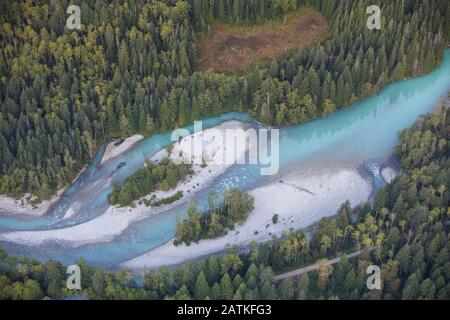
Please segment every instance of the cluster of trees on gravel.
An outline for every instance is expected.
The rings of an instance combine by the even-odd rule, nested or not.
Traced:
[[[82,30],[65,29],[67,0],[38,1],[7,1],[2,4],[0,21],[0,194],[19,196],[27,192],[44,199],[72,181],[84,164],[90,160],[100,145],[108,139],[139,133],[146,135],[191,123],[195,120],[233,110],[249,112],[268,124],[274,125],[302,123],[327,114],[377,92],[389,82],[428,72],[442,60],[443,50],[450,37],[450,11],[447,0],[425,1],[418,0],[384,1],[284,0],[230,1],[208,0],[171,0],[81,1]],[[196,43],[197,32],[208,32],[208,26],[217,21],[242,25],[262,22],[268,19],[279,19],[282,24],[284,13],[304,5],[312,6],[321,12],[329,21],[329,37],[312,48],[293,50],[263,66],[238,74],[223,74],[212,71],[197,71],[201,56]],[[369,4],[379,4],[382,8],[382,30],[366,29],[366,9]]]
[[[231,249],[227,254],[209,257],[199,262],[189,262],[174,269],[162,267],[154,271],[145,273],[142,286],[138,286],[130,271],[106,272],[99,268],[91,267],[82,260],[78,263],[82,272],[82,296],[97,299],[297,299],[450,299],[449,223],[450,213],[450,112],[443,107],[436,112],[422,119],[401,135],[397,150],[402,166],[402,173],[377,193],[373,204],[366,204],[352,209],[348,203],[343,204],[336,216],[323,219],[313,227],[310,236],[301,231],[287,232],[283,237],[259,245],[255,244],[248,250]],[[9,256],[0,250],[0,299],[23,299],[60,298],[71,293],[65,289],[65,268],[60,263],[53,261],[42,263],[29,259]],[[275,274],[358,249],[365,250],[360,256],[350,259],[344,257],[334,267],[322,262],[317,270],[278,282],[273,279]],[[380,266],[382,277],[382,289],[370,290],[366,287],[367,267],[373,264]]]
[[[233,230],[236,223],[244,222],[254,208],[254,198],[249,194],[238,189],[229,189],[224,191],[222,204],[218,203],[216,195],[212,193],[208,194],[209,212],[200,212],[194,203],[187,209],[187,218],[177,221],[175,245],[185,243],[189,246],[191,242],[197,242],[202,239],[210,239],[219,237],[225,234],[229,229]]]
[[[170,204],[183,198],[184,193],[182,192],[184,191],[177,191],[176,193],[170,196],[164,198],[153,200],[154,199],[149,200],[147,199],[143,199],[144,204],[147,206],[158,207],[164,205]]]
[[[115,184],[112,192],[109,197],[109,203],[115,205],[126,206],[156,190],[161,190],[166,191],[175,188],[179,181],[183,180],[191,171],[191,165],[183,163],[176,164],[166,157],[165,157],[160,160],[158,164],[154,164],[151,160],[147,161],[145,166],[126,178],[123,184]]]

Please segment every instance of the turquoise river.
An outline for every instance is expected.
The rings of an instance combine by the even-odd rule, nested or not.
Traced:
[[[443,64],[432,72],[424,76],[395,83],[386,87],[377,95],[323,118],[302,125],[280,128],[280,175],[293,170],[313,170],[317,168],[332,168],[342,166],[378,168],[390,159],[397,141],[399,132],[409,127],[422,115],[429,113],[438,105],[439,101],[450,89],[450,49],[446,49]],[[169,144],[171,133],[167,132],[143,139],[119,156],[100,165],[104,149],[104,145],[98,152],[92,162],[74,183],[66,189],[60,200],[43,217],[31,218],[20,217],[0,211],[0,233],[22,230],[50,230],[84,223],[104,213],[108,206],[107,197],[112,189],[112,181],[121,181],[141,167],[156,152]],[[18,245],[13,243],[0,242],[0,246],[9,252],[44,259],[52,258],[67,263],[75,262],[79,257],[84,257],[88,262],[106,267],[114,267],[119,263],[156,248],[174,236],[176,218],[185,215],[187,203],[185,203],[160,214],[132,224],[123,232],[111,241],[87,244],[74,248],[68,248],[59,243],[50,243],[38,247]],[[201,205],[206,206],[207,191],[214,190],[218,195],[227,188],[236,187],[248,190],[278,177],[260,177],[259,165],[235,165],[217,179],[205,190],[200,191],[194,196]],[[203,128],[214,126],[222,122],[233,119],[247,121],[251,120],[248,115],[240,113],[229,113],[203,120]],[[64,214],[69,206],[75,202],[82,204],[71,218],[64,218]],[[117,165],[122,162],[126,162],[126,166],[117,171]],[[380,184],[376,173],[373,178],[376,186]],[[192,132],[193,126],[187,128]]]

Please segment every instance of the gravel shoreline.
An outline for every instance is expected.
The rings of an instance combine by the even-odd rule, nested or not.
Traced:
[[[144,138],[142,135],[137,134],[129,137],[125,139],[117,145],[118,141],[113,141],[108,144],[106,148],[100,164],[102,164],[107,161],[116,157],[130,148],[135,144]]]
[[[44,215],[49,209],[52,205],[58,201],[65,190],[65,188],[60,190],[48,200],[44,200],[37,204],[33,206],[30,202],[32,196],[29,194],[24,195],[21,199],[16,199],[4,195],[0,195],[0,214],[9,216],[22,215],[25,217],[38,217]]]
[[[250,192],[255,198],[255,208],[246,221],[224,236],[216,239],[202,240],[197,244],[174,246],[173,240],[149,252],[120,264],[120,268],[127,268],[135,270],[142,269],[153,269],[163,265],[177,265],[183,262],[222,251],[228,247],[235,245],[244,246],[253,241],[263,242],[269,240],[274,236],[280,236],[285,231],[292,229],[303,229],[324,217],[334,215],[342,203],[349,199],[353,207],[368,200],[372,191],[371,183],[360,175],[357,170],[344,168],[345,169],[322,170],[313,174],[299,174],[295,172],[289,173],[282,177],[282,180],[255,189]],[[278,214],[278,224],[273,224],[272,219],[274,214]]]

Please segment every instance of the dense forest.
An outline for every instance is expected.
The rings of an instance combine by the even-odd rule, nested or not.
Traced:
[[[182,1],[106,0],[80,1],[82,26],[80,31],[65,29],[67,0],[38,1],[17,1],[3,1],[0,18],[0,193],[17,197],[29,192],[42,199],[71,182],[86,162],[92,158],[100,144],[111,138],[125,137],[135,133],[147,135],[191,123],[196,119],[233,110],[246,111],[268,124],[274,125],[302,123],[327,114],[377,92],[389,82],[428,72],[442,60],[443,50],[450,38],[450,10],[447,0],[424,1],[418,0],[385,1],[283,0],[196,0]],[[226,74],[197,70],[201,57],[196,42],[199,33],[208,31],[214,21],[240,25],[260,23],[272,19],[282,20],[285,13],[306,5],[317,9],[329,22],[329,36],[312,48],[293,50],[263,65],[240,74]],[[378,4],[382,7],[382,30],[366,29],[367,5]]]
[[[82,258],[78,263],[82,272],[82,295],[95,299],[316,299],[450,299],[449,225],[450,208],[450,112],[445,107],[422,119],[411,128],[403,132],[396,151],[402,165],[402,173],[378,192],[373,203],[351,209],[349,202],[342,205],[336,216],[324,219],[314,225],[311,232],[295,231],[287,233],[282,237],[263,244],[253,244],[250,250],[242,251],[232,247],[227,254],[207,258],[199,262],[189,262],[175,269],[164,267],[144,274],[142,287],[138,285],[130,271],[108,273],[99,268],[90,267]],[[66,289],[66,277],[64,265],[54,261],[42,263],[29,259],[9,256],[0,250],[0,299],[27,299],[60,298],[70,294]],[[317,270],[278,282],[273,279],[275,274],[304,265],[312,264],[317,261],[320,266]],[[381,266],[382,290],[368,290],[366,268],[373,264]],[[324,259],[358,249],[365,250],[358,258],[347,259],[344,255],[340,262],[333,266],[324,263]]]
[[[229,189],[224,191],[222,204],[218,202],[217,194],[211,193],[208,196],[209,212],[201,212],[196,206],[194,202],[187,210],[187,217],[181,220],[177,221],[175,245],[185,243],[189,246],[192,241],[197,242],[202,239],[210,239],[219,237],[234,229],[235,224],[245,221],[248,216],[254,208],[254,198],[249,194],[238,189]]]

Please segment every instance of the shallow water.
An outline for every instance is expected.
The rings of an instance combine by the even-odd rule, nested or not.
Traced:
[[[430,74],[419,78],[404,81],[390,85],[379,94],[329,116],[306,124],[280,129],[280,175],[291,170],[310,171],[321,168],[350,167],[356,168],[364,164],[374,173],[375,184],[379,187],[380,183],[377,167],[386,162],[391,155],[398,138],[398,133],[413,124],[419,116],[431,112],[439,100],[450,88],[450,49],[446,49],[444,63]],[[123,181],[125,177],[137,170],[156,152],[170,143],[170,133],[162,133],[142,140],[123,154],[101,165],[99,165],[104,149],[100,150],[93,162],[73,185],[67,189],[62,198],[46,217],[24,220],[17,217],[0,216],[0,230],[30,230],[59,228],[87,221],[103,213],[107,207],[107,196],[111,191],[111,181]],[[185,215],[187,203],[161,214],[133,224],[112,242],[93,244],[71,249],[53,245],[36,248],[30,248],[7,243],[1,243],[8,251],[44,259],[54,258],[70,264],[82,256],[91,263],[106,266],[111,266],[157,247],[172,238],[175,233],[175,218]],[[229,187],[248,189],[277,177],[261,177],[258,165],[240,165],[231,168],[208,188],[198,193],[195,197],[202,207],[206,207],[207,191],[212,190],[219,194]],[[238,113],[228,113],[221,116],[203,120],[203,128],[216,125],[224,121],[233,119],[247,121],[249,115]],[[62,218],[68,206],[75,203],[79,204],[78,212],[68,219]],[[116,166],[123,161],[127,162],[126,166],[117,171]],[[193,131],[192,125],[188,130]]]

